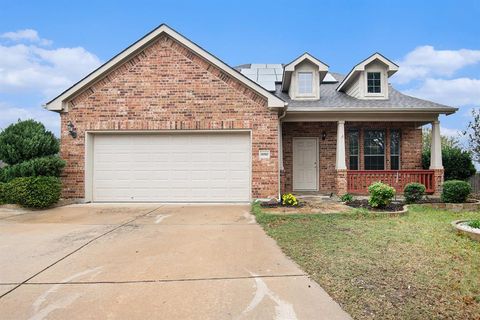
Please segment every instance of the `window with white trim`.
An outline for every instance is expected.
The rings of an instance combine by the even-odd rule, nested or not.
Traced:
[[[349,169],[352,170],[359,170],[359,131],[355,129],[356,130],[351,130],[348,132],[349,150]]]
[[[367,72],[367,92],[370,93],[381,93],[381,73],[379,72]]]
[[[364,130],[364,164],[365,170],[385,170],[385,130]]]
[[[396,129],[391,129],[390,132],[390,162],[391,170],[400,170],[400,143],[401,135],[400,130]]]
[[[297,80],[298,86],[298,94],[301,95],[313,95],[313,73],[311,72],[299,72],[298,75],[298,82]]]

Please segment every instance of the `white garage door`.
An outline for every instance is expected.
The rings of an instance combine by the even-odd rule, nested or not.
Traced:
[[[251,150],[249,133],[186,133],[164,134],[98,134],[94,136],[93,151],[93,201],[118,201],[141,202],[157,201],[176,202],[209,202],[250,201]]]

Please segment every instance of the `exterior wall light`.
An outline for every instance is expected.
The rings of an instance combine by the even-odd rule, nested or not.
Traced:
[[[323,131],[322,134],[322,140],[325,140],[327,135],[325,131]]]
[[[67,129],[71,137],[75,139],[77,136],[77,130],[74,125],[70,120],[67,124]]]

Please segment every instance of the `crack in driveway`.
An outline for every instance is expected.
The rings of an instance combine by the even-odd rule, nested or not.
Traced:
[[[21,286],[25,284],[32,279],[69,257],[95,241],[133,222],[159,209],[165,205],[160,206],[156,208],[127,221],[99,235],[88,241],[82,245],[51,264],[39,271],[20,283],[18,283],[15,287],[0,295],[0,299],[1,299]]]

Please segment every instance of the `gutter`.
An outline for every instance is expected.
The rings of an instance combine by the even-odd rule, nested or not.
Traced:
[[[278,199],[280,202],[281,198],[281,171],[284,170],[283,163],[283,147],[282,126],[282,122],[281,120],[287,115],[288,103],[285,103],[285,106],[282,113],[278,118]]]

